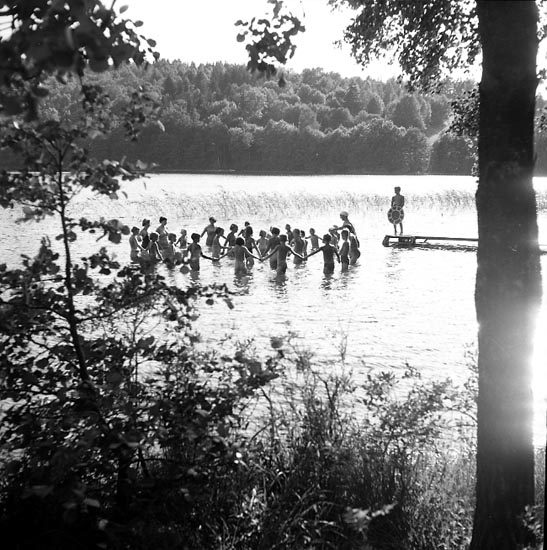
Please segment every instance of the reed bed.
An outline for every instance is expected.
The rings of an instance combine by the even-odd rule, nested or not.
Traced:
[[[269,219],[284,215],[291,216],[304,214],[331,213],[347,208],[353,214],[377,212],[385,212],[390,206],[390,194],[385,194],[347,191],[334,189],[330,192],[312,192],[304,190],[285,192],[264,189],[232,190],[223,187],[214,192],[175,192],[171,189],[151,188],[136,194],[129,191],[128,196],[116,201],[103,197],[92,200],[93,209],[100,213],[118,211],[141,212],[148,217],[162,215],[172,218],[206,218],[210,215],[226,219],[235,219],[247,216],[253,216]],[[413,194],[410,190],[405,193],[407,205],[414,211],[422,211],[452,213],[475,210],[475,202],[474,189],[468,190],[449,190],[419,194]],[[542,191],[537,194],[538,212],[547,212],[547,192]],[[89,208],[89,196],[76,201],[76,209]]]
[[[389,208],[390,200],[388,196],[378,194],[347,192],[320,193],[300,192],[283,193],[275,191],[263,191],[255,192],[223,190],[213,194],[187,193],[152,196],[131,201],[136,208],[145,199],[147,211],[165,212],[166,208],[177,212],[177,216],[187,218],[206,217],[210,214],[224,218],[235,218],[248,215],[260,216],[266,218],[276,217],[281,213],[288,215],[307,213],[326,213],[350,208],[352,213],[379,211],[383,212]],[[407,204],[412,205],[412,210],[426,210],[451,211],[474,209],[474,197],[471,192],[451,191],[419,195],[406,194]]]

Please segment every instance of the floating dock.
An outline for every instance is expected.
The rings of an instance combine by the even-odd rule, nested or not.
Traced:
[[[470,242],[474,243],[478,243],[478,238],[456,237],[439,237],[431,236],[409,235],[385,235],[385,236],[381,244],[386,247],[392,246],[403,247],[410,247],[431,244],[442,244],[443,242],[466,243]]]

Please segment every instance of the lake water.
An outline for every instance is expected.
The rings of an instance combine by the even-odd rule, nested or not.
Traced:
[[[294,346],[313,351],[315,363],[326,369],[342,359],[352,369],[356,382],[370,368],[402,369],[406,363],[420,370],[427,379],[451,377],[461,383],[469,374],[469,352],[475,351],[477,327],[474,305],[476,258],[474,247],[459,246],[403,249],[382,247],[382,238],[393,230],[386,216],[394,186],[399,184],[406,199],[404,227],[407,234],[458,237],[477,237],[474,203],[475,179],[468,177],[421,176],[257,176],[168,174],[152,176],[143,182],[124,183],[125,196],[116,201],[83,195],[73,203],[74,216],[118,218],[131,227],[150,217],[154,229],[160,216],[168,217],[168,230],[178,234],[181,228],[201,233],[211,215],[228,231],[229,224],[250,221],[256,237],[259,230],[275,225],[283,229],[286,223],[309,232],[311,226],[322,236],[331,225],[340,223],[339,210],[347,210],[359,236],[362,255],[357,266],[342,274],[338,268],[333,276],[323,276],[320,253],[299,267],[290,264],[285,278],[279,280],[266,263],[256,263],[248,277],[235,278],[232,259],[224,258],[217,265],[203,259],[200,275],[185,275],[176,270],[170,273],[171,280],[179,285],[225,283],[234,294],[232,310],[222,303],[202,308],[197,325],[205,341],[229,347],[234,341],[252,339],[269,350],[270,336],[289,338]],[[13,239],[10,232],[18,213],[0,210],[0,219],[11,238],[2,245],[10,263],[16,261],[19,253],[34,253],[41,234],[55,235],[58,231],[53,220],[17,226]],[[539,427],[544,425],[547,349],[544,337],[538,337],[535,353],[535,384]],[[547,242],[547,178],[536,179],[539,207],[540,242]],[[79,241],[78,250],[83,256],[103,244],[87,237]],[[129,246],[126,242],[110,248],[123,260],[129,260]],[[547,332],[546,307],[542,307],[538,319],[538,336]],[[547,256],[541,256],[544,274]]]

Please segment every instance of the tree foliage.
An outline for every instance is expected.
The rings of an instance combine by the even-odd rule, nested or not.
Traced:
[[[397,105],[408,100],[413,103],[414,122],[401,118],[390,131],[396,132],[401,125],[418,125],[425,136],[439,131],[439,125],[448,125],[449,109],[440,110],[435,119],[428,114],[435,110],[435,100],[447,106],[455,97],[454,93],[427,95],[406,93],[402,85],[393,80],[385,82],[370,79],[344,78],[335,73],[326,73],[320,69],[309,70],[304,73],[286,73],[286,87],[280,88],[275,81],[264,81],[249,74],[243,66],[224,64],[197,65],[160,61],[146,69],[133,65],[92,75],[88,81],[106,90],[112,99],[111,109],[118,114],[128,108],[135,89],[146,88],[146,94],[160,105],[159,122],[144,129],[143,140],[128,143],[123,137],[125,130],[118,119],[113,120],[109,133],[95,133],[87,145],[98,158],[124,158],[157,164],[159,170],[236,170],[327,173],[358,170],[367,172],[367,162],[345,166],[327,161],[322,152],[329,135],[341,126],[350,130],[363,123],[369,126],[372,118],[393,119],[393,112],[403,110]],[[53,79],[43,82],[51,92],[39,102],[41,115],[58,120],[66,120],[80,103],[79,82],[70,81],[63,85]],[[258,138],[269,121],[283,121],[297,128],[300,135],[295,145],[303,150],[282,162],[262,162],[278,145]],[[0,157],[5,168],[16,169],[20,166],[16,157],[4,151]],[[236,128],[249,146],[242,156],[238,142],[229,138]],[[386,159],[384,166],[375,165],[375,173],[394,173],[391,160]],[[403,156],[402,142],[394,140],[392,154]],[[430,160],[415,166],[416,173],[426,173]],[[472,83],[449,82],[452,88],[471,87]],[[317,160],[313,163],[304,165],[297,160],[311,156]],[[430,154],[427,148],[419,153],[419,159]],[[357,139],[357,132],[350,132],[350,139]],[[319,133],[307,133],[308,128],[316,129]],[[350,97],[354,114],[348,109]],[[383,98],[392,98],[385,106]]]
[[[52,75],[61,80],[67,75],[74,74],[81,77],[86,69],[101,72],[112,66],[117,67],[130,60],[139,65],[144,63],[148,54],[152,57],[159,57],[153,50],[155,42],[138,34],[137,29],[143,24],[138,21],[133,22],[120,17],[113,8],[108,9],[98,0],[87,0],[83,2],[66,2],[32,1],[22,2],[0,1],[0,21],[5,25],[9,25],[11,32],[2,34],[0,38],[0,104],[2,112],[9,115],[25,113],[31,118],[36,116],[37,100],[47,95],[48,89],[43,84],[44,79]]]
[[[432,2],[387,2],[379,0],[364,2],[357,0],[329,0],[329,4],[336,6],[347,5],[359,12],[346,29],[344,39],[352,47],[352,53],[358,62],[364,66],[372,60],[394,54],[405,75],[409,77],[411,85],[417,85],[423,89],[429,89],[438,86],[443,79],[443,75],[459,67],[471,67],[479,54],[480,48],[477,31],[478,27],[475,2],[471,0],[456,1],[444,0]]]

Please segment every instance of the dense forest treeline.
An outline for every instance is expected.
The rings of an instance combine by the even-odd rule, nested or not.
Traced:
[[[385,82],[371,79],[349,78],[315,69],[285,73],[283,86],[276,80],[267,80],[254,76],[244,66],[221,63],[202,65],[160,61],[146,69],[130,66],[92,76],[92,81],[103,85],[120,110],[128,101],[134,91],[144,85],[161,105],[161,124],[147,128],[138,142],[131,143],[123,138],[124,128],[116,128],[108,135],[97,137],[90,144],[93,153],[100,157],[137,159],[158,165],[158,170],[173,171],[230,170],[246,172],[272,172],[400,174],[471,174],[476,154],[476,144],[471,137],[451,134],[448,130],[452,116],[451,103],[473,87],[473,81],[446,81],[440,94],[409,94],[403,85],[392,79]],[[49,117],[60,118],[70,113],[70,105],[77,103],[78,86],[52,83],[52,92],[42,105]],[[547,174],[547,134],[538,136],[537,174]],[[3,167],[16,168],[16,160],[3,155],[0,159]]]

